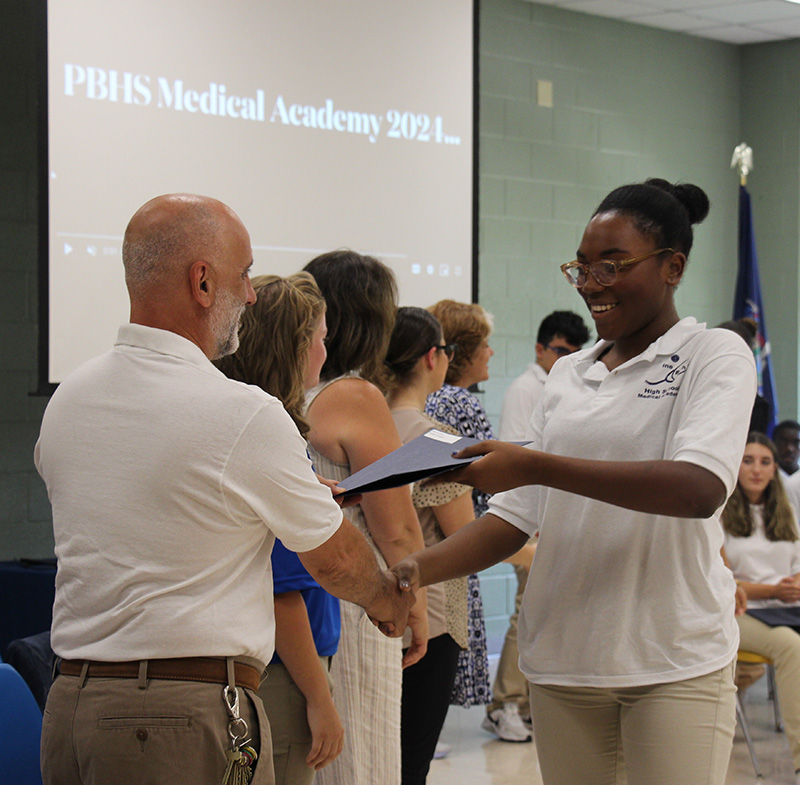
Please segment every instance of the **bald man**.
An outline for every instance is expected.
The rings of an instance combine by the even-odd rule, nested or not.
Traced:
[[[123,243],[123,261],[131,305],[130,323],[122,326],[114,349],[80,367],[59,386],[45,413],[34,457],[52,502],[58,569],[51,644],[62,662],[47,703],[41,744],[44,785],[141,785],[222,783],[227,765],[253,768],[252,785],[273,783],[269,726],[255,691],[275,645],[270,554],[275,536],[298,553],[308,570],[327,591],[362,606],[389,634],[403,634],[409,603],[390,574],[382,572],[363,536],[343,517],[328,488],[316,481],[300,434],[279,402],[259,389],[228,380],[210,361],[237,349],[240,314],[256,299],[249,277],[253,257],[248,232],[234,212],[219,200],[177,193],[149,200],[130,220]]]

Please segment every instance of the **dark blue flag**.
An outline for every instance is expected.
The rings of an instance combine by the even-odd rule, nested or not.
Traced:
[[[739,195],[739,225],[738,270],[734,306],[733,319],[748,318],[756,323],[757,332],[754,344],[754,353],[758,375],[758,392],[769,404],[769,417],[767,433],[771,433],[777,421],[777,401],[770,357],[770,347],[767,335],[765,316],[762,300],[750,196],[745,186],[741,184]]]

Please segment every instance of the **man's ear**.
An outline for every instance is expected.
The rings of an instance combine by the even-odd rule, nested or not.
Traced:
[[[537,362],[541,361],[542,356],[545,350],[544,344],[539,343],[535,343],[535,349]]]
[[[189,269],[189,279],[191,294],[194,299],[204,308],[209,308],[213,305],[215,298],[215,281],[212,268],[206,261],[198,260],[193,263]]]

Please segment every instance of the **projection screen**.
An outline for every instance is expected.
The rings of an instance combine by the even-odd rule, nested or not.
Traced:
[[[157,194],[180,191],[206,194],[223,200],[238,213],[250,231],[254,252],[254,273],[291,274],[320,252],[344,246],[375,255],[395,269],[402,303],[426,306],[445,296],[470,302],[474,295],[474,0],[349,0],[344,4],[319,0],[120,0],[45,0],[47,17],[47,144],[43,174],[47,236],[42,237],[41,384],[53,386],[84,360],[108,350],[129,314],[121,262],[121,238],[128,219],[139,206]]]

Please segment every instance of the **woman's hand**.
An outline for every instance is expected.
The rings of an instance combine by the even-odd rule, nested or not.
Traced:
[[[334,499],[341,509],[354,506],[360,503],[362,499],[361,494],[354,494],[346,497],[342,495],[346,492],[345,489],[338,486],[336,481],[321,476],[317,474],[316,477],[319,482],[330,489]]]
[[[420,588],[419,568],[414,554],[403,559],[393,566],[391,570],[397,578],[400,592],[411,592],[415,594]]]
[[[774,597],[786,603],[795,603],[800,602],[800,585],[791,577],[786,577],[774,586],[775,592]]]
[[[484,456],[462,468],[457,469],[436,476],[431,482],[444,481],[454,481],[475,487],[484,492],[492,494],[518,487],[522,485],[531,484],[537,453],[520,445],[494,440],[485,440],[454,453],[456,458],[465,458],[479,456]]]
[[[418,601],[410,610],[408,618],[408,626],[413,634],[410,646],[403,657],[402,667],[405,668],[416,663],[426,654],[429,635],[427,608],[427,591],[418,587],[415,594],[421,597],[422,601]],[[408,591],[400,586],[401,593]]]
[[[747,609],[747,595],[743,587],[737,582],[735,592],[735,616],[737,617],[743,615]]]
[[[318,770],[332,762],[341,753],[343,746],[344,729],[330,693],[326,691],[320,693],[319,698],[315,700],[307,700],[307,717],[312,737],[312,746],[306,761],[309,767]]]

